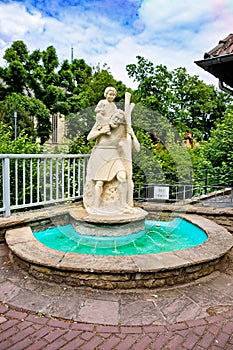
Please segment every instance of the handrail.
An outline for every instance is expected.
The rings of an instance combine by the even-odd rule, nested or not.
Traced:
[[[0,213],[7,217],[10,216],[12,211],[38,207],[63,202],[82,199],[86,174],[87,161],[90,156],[89,154],[0,154]],[[232,190],[229,192],[233,184],[233,173],[232,171],[221,180],[219,171],[216,172],[216,176],[210,173],[205,168],[203,177],[194,178],[195,173],[190,172],[190,179],[186,182],[176,182],[172,178],[172,173],[164,174],[164,179],[161,179],[160,174],[145,174],[134,180],[134,200],[162,200],[172,202],[176,201],[199,200],[205,199],[205,195],[213,193],[212,197],[217,199],[221,193],[231,193],[230,199],[232,199]]]
[[[38,207],[49,204],[82,198],[85,180],[87,161],[90,155],[88,154],[81,154],[77,155],[73,154],[0,154],[0,165],[2,173],[0,171],[0,193],[2,193],[2,200],[0,199],[0,212],[7,217],[11,216],[11,211],[31,207]]]
[[[0,159],[9,158],[15,159],[20,158],[28,159],[31,158],[88,158],[91,156],[88,154],[49,154],[0,154]]]

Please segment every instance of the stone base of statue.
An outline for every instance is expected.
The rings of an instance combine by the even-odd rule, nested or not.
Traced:
[[[71,223],[75,230],[80,234],[94,236],[125,236],[135,234],[143,231],[145,227],[145,217],[149,214],[140,208],[131,208],[132,212],[124,213],[123,212],[114,214],[110,212],[108,215],[102,213],[90,214],[83,208],[78,208],[70,211],[70,217]]]

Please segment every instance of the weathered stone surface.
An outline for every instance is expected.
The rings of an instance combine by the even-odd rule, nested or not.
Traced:
[[[162,253],[151,255],[153,254],[147,255],[137,255],[133,256],[133,260],[137,266],[138,266],[140,271],[145,271],[143,272],[152,271],[159,271],[165,269],[174,269],[174,267],[177,267],[185,265],[190,263],[190,261],[177,256],[171,252],[172,253]]]
[[[72,253],[66,253],[50,249],[44,246],[36,240],[28,226],[18,228],[8,229],[6,236],[7,242],[11,251],[12,260],[24,269],[38,278],[45,279],[59,283],[66,283],[79,286],[90,286],[96,288],[107,288],[111,289],[116,288],[155,288],[167,285],[173,285],[177,283],[184,283],[201,277],[211,273],[217,269],[222,269],[223,263],[228,260],[221,258],[230,250],[233,245],[233,237],[226,229],[207,219],[196,215],[190,215],[180,212],[180,216],[204,229],[208,235],[208,240],[202,244],[193,248],[167,253],[126,256],[109,256],[83,255]],[[63,209],[60,213],[58,210],[50,213],[56,222],[56,215],[59,222],[67,220],[68,212]],[[47,220],[44,213],[37,216],[42,220]],[[37,226],[36,216],[31,219]]]
[[[146,211],[140,208],[136,208],[134,209],[135,213],[133,214],[126,214],[122,213],[117,215],[110,215],[112,214],[104,215],[96,215],[98,214],[92,215],[88,214],[83,208],[78,208],[70,211],[70,215],[76,220],[78,221],[83,220],[84,222],[93,223],[106,223],[110,224],[123,223],[131,223],[135,222],[137,223],[145,219],[145,218],[148,214]]]
[[[113,301],[106,301],[91,299],[86,299],[84,303],[81,307],[78,314],[78,320],[82,320],[82,322],[90,322],[90,320],[92,320],[91,322],[96,322],[97,318],[99,323],[108,324],[118,324],[119,319],[118,321],[119,306],[117,302]]]
[[[79,208],[70,211],[70,221],[75,231],[82,235],[93,236],[99,236],[122,237],[129,236],[136,233],[145,229],[145,218],[147,214],[146,212],[140,209],[137,217],[130,215],[113,216],[100,216],[96,215],[92,217],[88,215],[83,208]]]
[[[8,230],[6,234],[6,238],[8,246],[12,247],[13,246],[16,244],[31,242],[35,241],[35,239],[33,235],[32,234],[30,226],[25,226],[17,228],[9,230]]]

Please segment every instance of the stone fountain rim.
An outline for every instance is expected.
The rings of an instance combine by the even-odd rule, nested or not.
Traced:
[[[8,246],[12,254],[31,266],[41,266],[60,271],[66,271],[88,273],[116,274],[135,273],[155,273],[166,270],[175,270],[205,263],[215,261],[225,255],[233,246],[233,237],[225,228],[207,219],[194,214],[178,214],[176,217],[182,218],[198,226],[207,234],[208,238],[204,243],[194,247],[176,251],[153,254],[122,256],[107,256],[80,254],[69,252],[63,252],[49,248],[40,243],[34,236],[28,223],[24,226],[7,230],[5,238]]]

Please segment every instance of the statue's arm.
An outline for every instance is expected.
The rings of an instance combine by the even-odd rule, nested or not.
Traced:
[[[140,144],[131,126],[127,125],[127,134],[130,135],[132,142],[133,150],[137,152],[141,151],[140,150]]]
[[[97,124],[97,122],[93,127],[89,134],[88,133],[87,140],[90,141],[91,141],[95,139],[104,134],[108,134],[110,131],[110,127],[109,125],[105,125],[99,129],[98,130]]]
[[[103,100],[100,100],[97,105],[95,109],[95,112],[98,113],[103,113],[104,109],[104,104]]]

